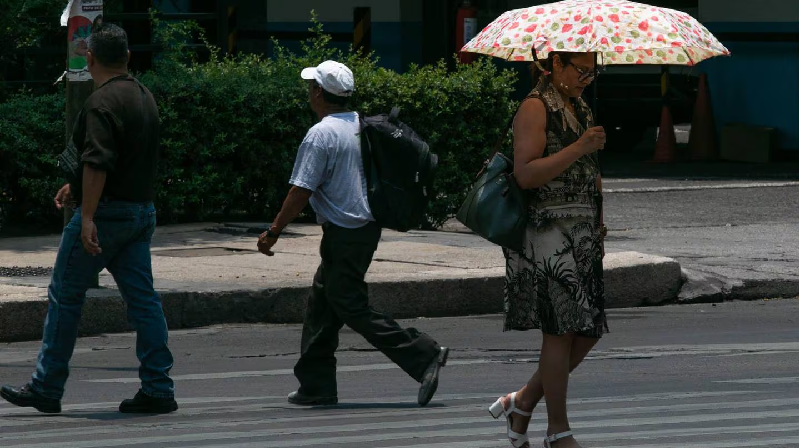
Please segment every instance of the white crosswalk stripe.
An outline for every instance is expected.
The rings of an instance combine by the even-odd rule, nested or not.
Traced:
[[[180,412],[164,416],[131,418],[115,413],[116,403],[94,403],[66,406],[62,415],[46,416],[7,405],[0,405],[0,446],[7,448],[83,448],[132,447],[272,448],[325,446],[413,448],[485,448],[509,446],[504,438],[505,422],[493,420],[485,410],[498,394],[465,394],[461,395],[440,395],[430,408],[417,408],[410,399],[399,397],[379,401],[361,399],[326,408],[299,408],[286,404],[281,396],[184,398]],[[690,448],[799,447],[799,390],[793,396],[766,390],[730,390],[709,392],[683,392],[575,399],[570,401],[572,424],[582,443],[587,447]],[[534,446],[539,446],[545,428],[543,404],[536,412],[529,433]]]

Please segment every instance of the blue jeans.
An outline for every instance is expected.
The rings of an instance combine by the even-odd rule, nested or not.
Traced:
[[[174,398],[174,384],[168,374],[173,365],[173,357],[167,346],[168,330],[159,295],[154,291],[151,261],[150,244],[156,223],[155,209],[152,203],[138,203],[109,201],[100,203],[94,217],[102,253],[95,257],[86,253],[81,242],[81,209],[76,209],[73,218],[64,230],[48,292],[49,307],[44,326],[42,346],[31,384],[35,391],[48,398],[61,399],[69,372],[68,364],[74,350],[82,308],[87,291],[96,275],[105,268],[112,274],[127,305],[128,321],[137,332],[136,354],[140,361],[139,376],[142,382],[142,391],[149,396],[163,398]]]

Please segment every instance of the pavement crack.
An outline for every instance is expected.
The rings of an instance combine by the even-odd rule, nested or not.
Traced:
[[[444,264],[431,263],[425,262],[420,262],[401,260],[393,260],[381,258],[375,258],[374,261],[377,262],[386,262],[406,264],[427,266],[436,267],[443,267],[461,269],[467,269],[463,268],[454,266],[448,266]]]
[[[298,355],[301,353],[297,352],[286,352],[284,353],[262,354],[227,355],[226,357],[232,359],[240,359],[263,358],[274,358]],[[377,352],[378,350],[374,348],[346,347],[342,347],[335,350],[338,352]]]
[[[287,353],[264,354],[242,355],[229,355],[225,357],[233,359],[239,359],[262,358],[273,358],[290,356],[299,354],[299,352],[285,352]]]
[[[368,348],[350,347],[346,347],[344,348],[340,348],[336,351],[341,352],[378,352],[379,350],[375,348]]]
[[[461,348],[456,351],[463,351],[486,352],[507,352],[519,353],[536,352],[534,353],[540,352],[540,349],[522,349],[500,348]]]
[[[381,262],[394,263],[416,265],[423,266],[427,266],[439,268],[457,269],[465,271],[469,271],[490,269],[501,266],[477,267],[469,267],[455,266],[449,265],[444,262],[435,263],[425,262],[419,262],[403,260],[395,260],[380,258],[376,258],[372,261]]]
[[[92,347],[91,350],[94,351],[102,351],[121,350],[127,350],[131,349],[130,345],[125,347]]]

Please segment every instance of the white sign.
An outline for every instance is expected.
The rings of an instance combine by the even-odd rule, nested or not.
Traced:
[[[86,55],[87,51],[87,41],[93,29],[97,27],[102,21],[103,0],[70,0],[61,17],[61,25],[68,28],[67,80],[72,81],[89,81],[91,77],[87,69]]]

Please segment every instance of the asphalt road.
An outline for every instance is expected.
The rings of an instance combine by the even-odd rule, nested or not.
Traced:
[[[604,182],[603,189],[607,190],[606,205],[607,219],[614,229],[722,227],[761,224],[799,224],[799,181],[682,181],[631,179],[609,179]]]
[[[326,408],[300,408],[286,404],[284,396],[298,386],[291,373],[300,341],[300,326],[262,325],[223,326],[171,333],[180,412],[166,416],[127,416],[115,412],[120,400],[134,395],[138,385],[133,334],[122,334],[80,339],[61,416],[48,416],[0,403],[0,446],[12,448],[169,447],[297,447],[308,446],[468,448],[503,447],[504,422],[492,420],[485,409],[496,397],[519,387],[536,367],[540,333],[502,333],[499,315],[468,318],[426,319],[402,322],[427,332],[454,350],[437,396],[426,409],[415,404],[417,385],[354,333],[343,331],[339,361],[339,406]],[[610,312],[611,330],[584,365],[572,375],[570,407],[573,425],[585,447],[694,448],[799,447],[799,299],[618,310]],[[799,273],[799,188],[788,181],[759,182],[607,179],[606,220],[611,229],[610,244],[614,250],[633,250],[676,257],[684,267],[722,278],[794,279]],[[39,343],[0,344],[0,382],[22,385],[32,372]],[[545,429],[543,404],[536,412],[530,434],[537,447]]]
[[[683,268],[706,283],[728,289],[744,281],[757,284],[767,282],[773,286],[764,290],[774,290],[773,284],[785,285],[782,290],[796,291],[799,286],[799,185],[794,181],[770,181],[609,179],[603,184],[608,193],[605,197],[605,221],[609,228],[608,246],[614,250],[629,250],[665,256],[677,259]]]
[[[449,366],[444,369],[439,392],[427,409],[416,407],[417,384],[351,331],[343,331],[339,356],[339,406],[322,408],[301,408],[286,404],[284,396],[298,386],[290,371],[296,359],[300,337],[300,326],[266,325],[227,326],[172,332],[170,343],[176,358],[174,373],[181,410],[166,416],[132,416],[116,413],[117,403],[138,389],[133,335],[127,334],[83,338],[78,343],[62,414],[54,417],[0,403],[0,446],[7,448],[170,447],[238,448],[346,446],[350,448],[383,447],[469,448],[509,446],[503,440],[504,422],[493,420],[485,410],[499,395],[517,389],[535,369],[540,339],[539,332],[502,332],[500,315],[465,318],[420,319],[401,323],[418,327],[453,349]],[[593,354],[572,376],[570,390],[572,424],[585,447],[694,448],[799,447],[799,325],[799,299],[615,310],[610,313],[611,333],[602,340]],[[20,384],[30,377],[39,343],[30,342],[0,345],[0,382]],[[536,411],[529,435],[538,447],[545,427],[543,405]]]

